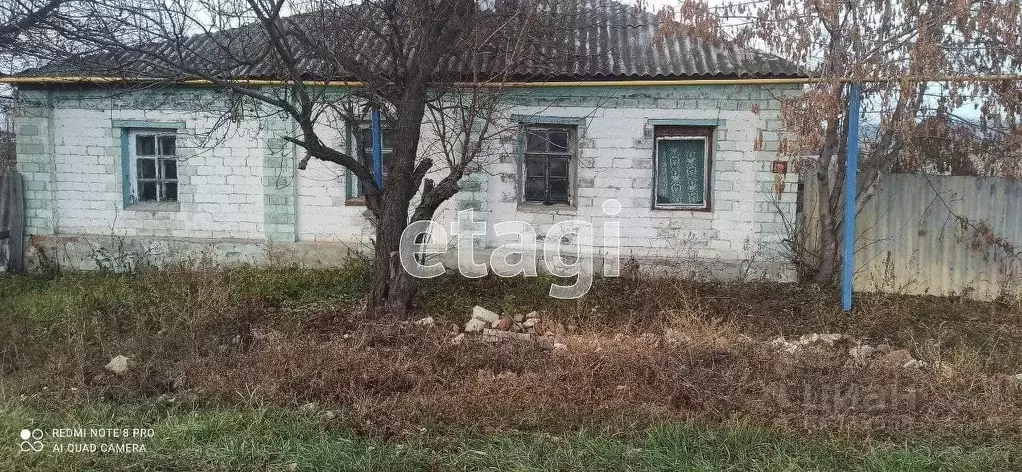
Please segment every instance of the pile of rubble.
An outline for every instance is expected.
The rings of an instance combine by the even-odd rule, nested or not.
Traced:
[[[518,314],[511,316],[502,316],[481,306],[474,306],[470,320],[463,326],[463,332],[459,332],[451,341],[455,344],[459,344],[464,341],[467,335],[480,335],[481,340],[487,342],[515,341],[528,342],[533,342],[542,348],[560,351],[566,349],[566,345],[557,341],[561,337],[576,330],[574,326],[568,326],[549,320],[544,320],[536,310],[527,314]],[[431,318],[424,318],[414,323],[421,326],[429,326],[436,322]]]
[[[914,368],[919,369],[929,367],[926,361],[914,358],[908,350],[904,349],[894,350],[887,344],[871,345],[856,339],[850,335],[833,333],[827,334],[812,333],[803,335],[796,339],[788,340],[783,337],[777,337],[770,341],[770,345],[779,352],[791,355],[810,350],[846,349],[851,362],[860,366],[864,366],[872,362],[876,362],[893,367],[900,367],[908,369]]]

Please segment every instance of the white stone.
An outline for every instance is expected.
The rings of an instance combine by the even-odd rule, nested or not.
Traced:
[[[112,358],[109,363],[105,365],[105,369],[118,375],[121,375],[128,371],[129,367],[129,360],[131,359],[122,355],[119,355]]]
[[[500,317],[498,314],[480,306],[476,306],[473,308],[472,319],[477,320],[483,321],[486,323],[491,324],[498,321]]]
[[[435,325],[435,319],[432,317],[425,317],[414,322],[415,325],[420,326],[426,327]]]
[[[849,349],[849,354],[857,363],[862,364],[866,362],[870,357],[877,353],[877,349],[875,347],[868,345],[860,345]]]
[[[456,345],[460,345],[463,341],[465,337],[465,333],[460,333],[455,336],[455,337],[451,339],[451,344]]]
[[[486,321],[473,318],[466,323],[464,327],[464,332],[480,332],[487,328],[488,324]]]

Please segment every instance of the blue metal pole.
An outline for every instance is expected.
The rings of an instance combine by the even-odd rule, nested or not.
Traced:
[[[382,136],[380,111],[377,109],[372,110],[371,124],[373,155],[373,169],[375,181],[378,188],[383,189],[382,168]]]
[[[859,85],[851,84],[849,90],[849,107],[848,111],[849,129],[847,151],[845,184],[844,226],[843,249],[842,290],[842,311],[849,312],[852,308],[852,281],[854,270],[855,222],[855,208],[857,188],[859,130],[861,96]]]

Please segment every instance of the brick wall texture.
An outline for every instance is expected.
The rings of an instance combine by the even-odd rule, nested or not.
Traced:
[[[603,223],[619,221],[621,255],[690,271],[741,272],[782,280],[793,276],[784,246],[785,222],[794,219],[797,175],[788,173],[779,192],[772,168],[781,136],[780,99],[798,92],[797,86],[554,87],[516,90],[505,98],[506,110],[491,128],[507,131],[486,144],[477,171],[467,177],[462,191],[439,212],[437,220],[448,228],[456,210],[475,209],[478,219],[493,224],[506,221],[530,222],[541,236],[556,222],[575,219],[595,225],[595,252],[600,252]],[[331,246],[357,247],[369,244],[373,235],[363,207],[351,204],[347,171],[335,165],[312,160],[305,171],[296,168],[303,154],[284,138],[294,132],[294,125],[262,105],[235,101],[209,89],[179,89],[155,91],[54,90],[19,89],[15,119],[18,165],[26,186],[26,234],[40,240],[67,241],[126,239],[169,256],[181,248],[229,245],[229,251],[213,251],[215,257],[260,262],[271,245],[285,245],[305,251]],[[653,125],[679,121],[716,122],[711,180],[712,211],[652,210]],[[573,118],[579,123],[572,206],[546,207],[519,203],[518,119],[513,117]],[[120,127],[124,121],[185,123],[178,131],[180,204],[171,210],[123,205]],[[326,143],[343,150],[349,146],[343,124],[323,121],[320,135]],[[425,156],[435,149],[433,127],[426,123],[420,148]],[[612,218],[602,212],[602,204],[610,197],[619,201],[623,210]],[[501,243],[491,233],[483,242],[491,248]],[[79,257],[66,256],[67,263],[84,266]],[[445,169],[437,165],[433,177],[438,179]]]

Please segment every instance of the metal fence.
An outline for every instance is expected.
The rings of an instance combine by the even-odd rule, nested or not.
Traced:
[[[1022,283],[1022,183],[994,177],[931,176],[915,174],[891,174],[884,179],[883,186],[856,218],[855,290],[916,294],[959,295],[990,300],[1004,293],[1019,294]],[[814,253],[813,235],[818,233],[816,222],[816,181],[810,177],[803,180],[803,215],[800,231],[807,239],[803,252]]]
[[[23,245],[24,241],[23,228],[24,207],[22,181],[20,174],[13,172],[8,173],[0,173],[0,272],[21,272],[24,268],[24,254]]]

